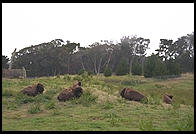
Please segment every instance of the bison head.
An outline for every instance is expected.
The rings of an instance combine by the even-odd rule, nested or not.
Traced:
[[[83,92],[82,88],[80,87],[76,87],[73,91],[75,97],[80,97]]]
[[[124,96],[124,95],[126,88],[124,88],[121,92],[120,94],[123,98]]]
[[[44,89],[44,86],[42,84],[38,83],[36,89],[39,93],[43,93]]]

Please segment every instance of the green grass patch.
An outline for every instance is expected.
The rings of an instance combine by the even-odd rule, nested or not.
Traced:
[[[26,79],[2,79],[2,130],[5,131],[9,130],[12,131],[74,131],[72,130],[81,131],[194,131],[194,74],[184,74],[178,78],[170,78],[166,80],[159,80],[151,78],[145,78],[142,76],[136,76],[130,75],[105,77],[102,75],[94,76],[90,76],[84,73],[79,76],[77,75],[65,75],[57,77],[46,77]],[[76,80],[82,80],[83,93],[81,97],[64,102],[60,102],[56,99],[58,95],[63,89],[71,87]],[[137,90],[148,97],[148,102],[138,102],[125,100],[120,96],[120,92],[124,87]],[[43,84],[45,88],[45,93],[32,97],[19,93],[24,87],[38,83],[38,82]],[[174,102],[171,104],[164,104],[162,98],[165,93],[173,95]]]

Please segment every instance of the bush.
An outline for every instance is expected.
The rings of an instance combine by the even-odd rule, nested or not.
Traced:
[[[125,59],[123,60],[117,65],[116,74],[117,75],[126,75],[128,72],[128,65]]]
[[[85,71],[86,70],[82,69],[78,72],[78,75],[82,75]]]
[[[180,70],[180,65],[179,64],[174,62],[175,61],[169,60],[166,64],[169,76],[170,75],[180,75],[181,71]]]
[[[93,71],[89,71],[88,74],[90,76],[94,75],[94,72]]]
[[[106,67],[104,71],[104,76],[107,77],[108,77],[112,75],[112,72],[110,68],[108,67]]]
[[[132,74],[135,75],[142,75],[142,68],[140,64],[139,65],[138,61],[136,61],[133,66],[132,69]]]
[[[161,61],[156,55],[152,54],[151,56],[147,57],[147,58],[144,68],[144,77],[150,77],[163,76],[168,74],[167,68],[164,62]]]

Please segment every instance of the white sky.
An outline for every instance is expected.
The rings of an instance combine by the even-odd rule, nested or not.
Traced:
[[[194,3],[2,3],[2,54],[9,57],[16,47],[18,52],[21,49],[33,45],[37,45],[41,43],[48,42],[54,39],[63,39],[64,41],[69,40],[72,42],[80,43],[82,47],[86,47],[94,42],[102,40],[110,40],[119,41],[122,36],[129,36],[136,35],[139,37],[148,38],[151,42],[149,46],[150,50],[147,51],[149,56],[156,49],[159,47],[160,40],[161,38],[177,40],[180,37],[193,32],[194,30]]]

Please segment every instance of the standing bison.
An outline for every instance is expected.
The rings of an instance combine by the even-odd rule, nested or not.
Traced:
[[[57,98],[59,101],[66,101],[75,97],[78,98],[82,95],[83,91],[83,89],[81,87],[81,82],[79,82],[75,84],[74,83],[73,87],[71,87],[68,89],[63,90],[59,95]]]
[[[163,97],[163,102],[169,104],[171,104],[173,102],[172,98],[173,100],[173,96],[172,95],[164,94]]]
[[[25,88],[21,91],[22,93],[28,95],[29,96],[33,96],[33,97],[39,94],[42,94],[44,90],[44,86],[41,84],[39,83],[32,86],[29,86]]]
[[[148,100],[147,99],[147,97],[137,91],[130,88],[125,88],[121,91],[120,95],[124,98],[130,100],[136,101],[140,101],[144,99]]]

